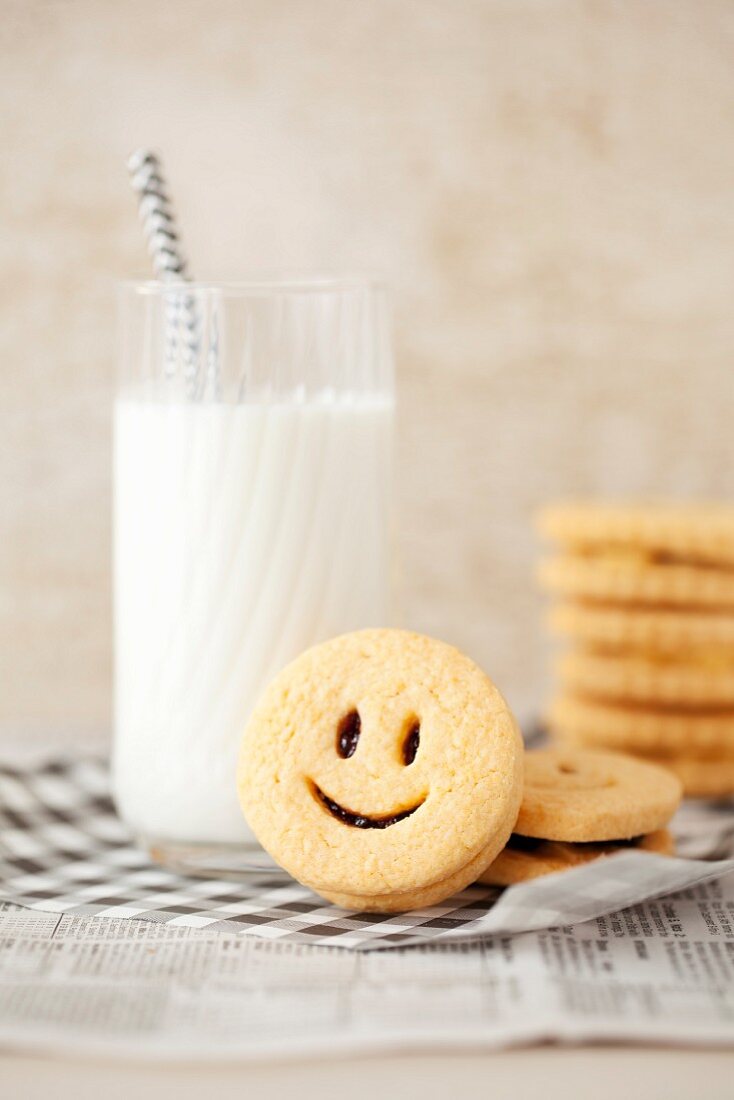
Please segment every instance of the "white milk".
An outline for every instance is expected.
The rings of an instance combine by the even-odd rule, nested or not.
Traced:
[[[275,672],[307,646],[344,631],[389,622],[389,495],[393,406],[386,398],[346,397],[288,403],[224,405],[170,404],[118,399],[115,411],[115,559],[116,727],[113,764],[115,798],[123,818],[146,838],[187,842],[237,842],[249,836],[235,794],[235,764],[244,725],[261,689]]]

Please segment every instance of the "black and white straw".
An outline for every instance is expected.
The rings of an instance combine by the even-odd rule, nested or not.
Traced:
[[[132,187],[138,197],[139,213],[157,278],[163,282],[177,283],[191,281],[187,261],[182,253],[172,205],[158,155],[150,149],[140,148],[129,157],[127,164]],[[197,392],[201,343],[200,326],[196,298],[192,293],[179,292],[166,295],[165,352],[166,373],[171,375],[175,374],[180,352],[183,363],[183,373],[190,396]]]

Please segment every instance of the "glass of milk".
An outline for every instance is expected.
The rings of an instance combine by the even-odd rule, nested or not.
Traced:
[[[243,730],[256,698],[269,679],[304,648],[342,632],[390,623],[391,537],[390,513],[394,383],[385,294],[380,286],[360,279],[312,281],[267,281],[238,284],[124,284],[121,293],[121,362],[114,416],[114,551],[115,717],[112,787],[120,814],[157,859],[174,866],[227,867],[254,845],[239,808],[235,788],[235,763]]]

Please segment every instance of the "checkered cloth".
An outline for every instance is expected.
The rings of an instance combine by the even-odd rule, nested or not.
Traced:
[[[0,900],[47,912],[156,921],[182,926],[216,928],[260,937],[365,950],[517,932],[576,923],[734,871],[734,803],[687,807],[678,822],[679,850],[691,858],[671,859],[633,850],[505,890],[474,885],[440,905],[403,914],[382,915],[347,912],[324,902],[287,876],[252,873],[242,881],[187,877],[156,866],[138,846],[116,814],[110,798],[107,763],[97,758],[82,755],[57,757],[32,766],[0,766]]]

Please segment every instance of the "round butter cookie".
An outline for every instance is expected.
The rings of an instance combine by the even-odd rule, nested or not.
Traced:
[[[678,711],[618,705],[577,698],[571,695],[562,695],[551,703],[547,717],[548,725],[555,738],[567,747],[571,746],[613,750],[664,756],[684,754],[695,758],[730,757],[734,762],[734,710],[717,712]]]
[[[528,752],[526,756],[524,793],[514,832],[526,837],[572,842],[608,841],[623,840],[653,832],[666,826],[679,804],[682,792],[680,781],[669,770],[624,755],[597,751],[556,748]]]
[[[671,660],[657,660],[638,655],[606,654],[576,651],[562,655],[557,664],[560,683],[571,692],[593,698],[613,701],[711,709],[734,705],[734,655],[719,662],[710,658]]]
[[[689,797],[722,798],[734,795],[734,758],[730,757],[704,760],[685,756],[673,756],[662,759],[654,758],[657,762],[672,770],[678,777],[682,783],[685,795]]]
[[[238,792],[244,815],[261,844],[282,867],[321,896],[354,910],[398,911],[439,902],[473,882],[502,849],[512,831],[522,795],[523,746],[516,722],[495,685],[471,660],[446,643],[403,631],[377,628],[342,636],[306,651],[276,677],[263,694],[246,728],[238,765]]]
[[[538,575],[541,584],[547,591],[572,599],[624,604],[723,609],[734,609],[734,571],[692,565],[651,562],[637,556],[611,553],[605,556],[561,556],[541,562]]]
[[[423,890],[381,895],[379,899],[379,905],[370,904],[369,898],[366,903],[364,896],[345,893],[330,893],[329,900],[342,908],[356,910],[390,912],[404,912],[434,904],[464,889],[467,884],[466,878],[471,866],[466,865],[461,871],[442,882],[440,895],[430,896]],[[483,853],[473,863],[471,881],[481,881],[477,877],[480,868],[486,868],[485,857]],[[315,886],[305,882],[314,892],[319,892]]]
[[[705,502],[580,502],[560,502],[548,507],[539,514],[538,525],[541,533],[571,550],[592,553],[618,548],[640,550],[652,556],[692,563],[734,566],[734,506],[723,503]]]
[[[712,612],[680,611],[654,608],[620,607],[567,602],[552,608],[547,618],[552,631],[585,646],[609,652],[637,652],[650,655],[694,654],[734,660],[734,614]]]
[[[549,874],[570,869],[622,851],[635,850],[670,855],[674,853],[674,843],[671,833],[665,828],[649,834],[624,841],[569,843],[528,838],[514,833],[504,850],[479,878],[479,882],[490,885],[508,886]]]

